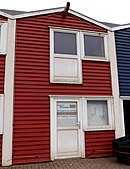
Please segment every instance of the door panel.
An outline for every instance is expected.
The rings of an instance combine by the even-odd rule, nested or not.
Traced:
[[[79,102],[77,101],[73,101],[69,100],[71,101],[58,101],[56,102],[57,122],[57,147],[56,158],[60,158],[75,157],[79,157],[81,156],[80,143],[80,127],[79,122],[80,124],[79,107]]]
[[[58,130],[58,153],[63,153],[61,154],[66,153],[77,153],[78,151],[78,146],[79,148],[78,143],[78,131],[76,130]]]

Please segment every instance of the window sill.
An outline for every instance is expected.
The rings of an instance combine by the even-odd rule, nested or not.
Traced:
[[[54,80],[50,80],[50,83],[53,83],[57,84],[55,83],[59,84],[57,83],[66,84],[82,84],[82,80],[72,80],[74,81],[70,80],[66,80],[56,79]]]
[[[109,130],[113,130],[115,129],[111,126],[106,127],[104,127],[106,126],[102,127],[98,128],[100,127],[95,128],[91,128],[83,129],[83,131],[96,131]]]
[[[82,60],[97,61],[107,62],[111,62],[106,58],[98,57],[82,57]]]
[[[8,53],[1,53],[0,51],[0,56],[6,55]]]

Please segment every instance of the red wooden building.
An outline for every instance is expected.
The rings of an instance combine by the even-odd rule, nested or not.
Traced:
[[[18,164],[38,162],[43,162],[63,158],[82,157],[80,158],[105,157],[112,156],[112,150],[111,141],[115,138],[114,115],[116,110],[115,107],[114,96],[115,88],[113,87],[114,79],[112,72],[114,69],[113,33],[109,27],[99,22],[67,8],[56,8],[47,10],[31,12],[23,12],[3,10],[0,11],[0,21],[1,33],[8,35],[6,40],[0,39],[0,105],[4,105],[0,108],[1,121],[0,138],[0,164],[7,166],[13,164]],[[2,46],[3,43],[7,44]]]

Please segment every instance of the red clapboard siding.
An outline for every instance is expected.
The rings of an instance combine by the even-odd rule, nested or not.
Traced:
[[[112,140],[115,138],[114,131],[99,131],[93,132],[93,131],[91,132],[85,132],[85,147],[86,157],[88,158],[103,157],[107,157],[112,156]]]
[[[99,62],[83,61],[83,85],[57,84],[50,84],[50,80],[49,49],[49,26],[65,27],[70,28],[95,31],[102,32],[106,32],[106,30],[72,15],[69,14],[68,13],[64,19],[61,13],[48,14],[49,15],[26,18],[17,20],[16,45],[16,54],[15,77],[15,84],[14,117],[14,127],[13,150],[13,164],[50,161],[50,108],[49,95],[112,95],[111,87],[110,68],[110,63]]]
[[[2,163],[2,135],[0,135],[0,166]]]
[[[4,94],[4,82],[5,68],[5,56],[0,56],[0,94]]]
[[[9,19],[5,17],[0,15],[0,21],[7,21]]]

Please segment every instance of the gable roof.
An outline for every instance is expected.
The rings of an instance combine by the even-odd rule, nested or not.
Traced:
[[[2,15],[11,19],[16,19],[28,17],[42,15],[53,13],[58,12],[62,12],[64,11],[64,7],[61,7],[57,8],[53,8],[44,10],[30,11],[31,12],[23,11],[8,10],[6,9],[0,9],[0,15]],[[82,14],[71,9],[69,9],[68,13],[69,13],[81,18],[94,24],[108,30],[112,30],[111,29],[110,25],[104,24],[103,23],[89,17]]]

